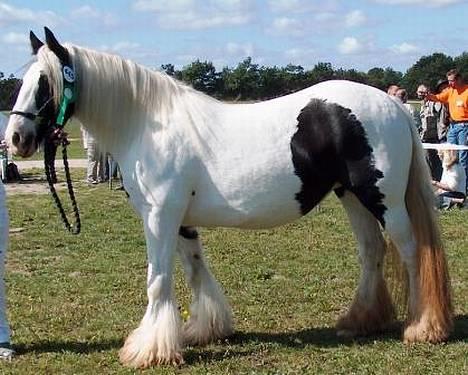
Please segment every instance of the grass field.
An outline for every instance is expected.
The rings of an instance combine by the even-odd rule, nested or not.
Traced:
[[[320,210],[297,222],[273,230],[245,231],[222,229],[203,229],[201,233],[213,271],[224,287],[234,310],[236,333],[232,338],[201,348],[188,347],[185,351],[186,364],[178,369],[167,367],[142,371],[143,374],[305,374],[310,373],[343,374],[468,374],[468,210],[443,213],[441,219],[452,277],[456,312],[455,332],[448,343],[441,345],[420,344],[409,346],[402,344],[398,328],[381,336],[350,340],[336,338],[334,328],[335,319],[351,303],[358,276],[355,243],[343,211],[335,197],[328,197]],[[104,185],[90,188],[81,183],[83,172],[74,171],[84,230],[78,237],[65,233],[49,195],[9,196],[11,227],[24,229],[12,235],[7,267],[8,303],[15,347],[19,355],[12,363],[0,363],[1,374],[135,374],[118,363],[118,351],[129,331],[137,326],[146,308],[146,256],[141,224],[129,206],[124,193],[110,190]],[[189,294],[177,263],[176,286],[179,304],[183,309],[189,305]]]

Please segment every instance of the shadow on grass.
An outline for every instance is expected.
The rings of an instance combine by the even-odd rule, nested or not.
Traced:
[[[337,337],[335,328],[312,328],[299,331],[284,333],[275,333],[253,332],[247,333],[237,332],[229,339],[229,343],[234,344],[260,343],[275,343],[286,347],[295,348],[302,348],[309,345],[325,348],[343,346],[372,344],[375,341],[400,341],[402,337],[403,323],[397,322],[385,332],[364,337],[349,338],[343,337]],[[468,342],[468,315],[457,315],[454,320],[454,329],[448,341],[449,343],[462,342]]]
[[[401,325],[396,325],[384,333],[363,337],[352,338],[342,337],[338,337],[334,328],[314,328],[284,333],[274,333],[254,332],[246,333],[238,332],[228,340],[232,344],[265,343],[271,343],[278,344],[285,347],[300,349],[310,345],[323,348],[330,348],[342,346],[348,346],[357,344],[364,345],[377,341],[396,341],[400,339],[401,335]]]
[[[9,182],[9,184],[40,184],[46,182],[48,182],[47,181],[43,172],[42,174],[36,173],[30,173],[25,172],[21,173],[21,180],[16,181],[12,182]]]
[[[463,342],[468,343],[468,314],[463,314],[465,315],[459,315],[455,317],[454,326],[454,330],[449,340],[449,342],[454,342],[459,341]]]
[[[83,354],[88,354],[120,348],[124,343],[123,339],[108,339],[96,342],[58,341],[43,341],[25,344],[14,345],[14,349],[18,354],[35,353],[63,353],[67,352]]]
[[[249,332],[249,333],[237,332],[229,338],[204,348],[190,347],[185,350],[184,356],[187,364],[216,362],[226,359],[247,356],[257,351],[256,344],[277,344],[284,347],[300,349],[311,345],[324,348],[330,348],[344,346],[372,344],[376,341],[401,341],[402,324],[395,324],[392,329],[379,335],[351,339],[338,337],[334,328],[314,328],[284,333]],[[14,345],[18,354],[33,353],[64,353],[68,352],[80,354],[86,354],[117,349],[123,345],[123,338],[108,339],[97,342],[57,341],[44,341],[35,343]],[[468,342],[468,315],[457,315],[455,319],[454,331],[450,338],[448,343]]]

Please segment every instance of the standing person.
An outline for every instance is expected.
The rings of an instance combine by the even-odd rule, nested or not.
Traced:
[[[464,83],[462,76],[456,69],[453,69],[448,71],[446,75],[449,86],[440,93],[435,95],[428,93],[426,99],[431,101],[435,101],[448,104],[451,121],[447,134],[447,142],[450,143],[460,145],[468,145],[468,85]],[[465,174],[468,175],[468,150],[460,150],[458,154],[460,164],[461,164],[465,171]]]
[[[8,247],[9,227],[9,220],[8,209],[6,205],[6,194],[4,186],[0,178],[0,359],[7,360],[11,360],[15,353],[10,344],[10,328],[6,313],[6,291],[4,278],[5,268],[5,259]],[[7,126],[7,122],[0,121],[0,141],[4,143],[4,134]]]
[[[447,104],[439,103],[443,106],[439,114],[438,127],[438,132],[439,142],[442,143],[447,142],[447,134],[450,122],[449,110]],[[435,90],[436,94],[440,93],[448,87],[448,81],[445,79],[439,79],[436,85]]]
[[[416,127],[419,127],[420,119],[419,120],[419,115],[411,104],[407,102],[408,98],[408,94],[405,88],[399,88],[398,89],[395,94],[395,97],[400,100],[403,105],[407,110],[411,116],[413,120]]]
[[[103,155],[99,148],[99,147],[93,136],[85,129],[81,127],[83,138],[83,143],[84,147],[87,152],[87,184],[97,184],[105,180],[104,174]]]
[[[394,84],[390,85],[389,85],[387,89],[387,94],[391,96],[395,96],[397,91],[399,90],[399,86]]]
[[[422,100],[419,114],[421,127],[420,128],[420,135],[423,143],[438,143],[443,142],[448,124],[448,117],[447,110],[444,104],[436,102]],[[428,149],[426,152],[426,159],[431,172],[432,179],[439,181],[442,174],[442,164],[436,149]],[[418,86],[416,93],[419,99],[424,99],[429,92],[428,87],[422,84]],[[438,87],[442,84],[440,81]]]

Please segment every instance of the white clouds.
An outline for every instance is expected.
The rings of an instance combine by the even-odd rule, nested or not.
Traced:
[[[187,9],[192,8],[196,5],[193,0],[138,0],[133,3],[133,8],[138,11],[142,11],[163,12],[165,13],[170,12],[182,12]]]
[[[338,51],[344,55],[350,55],[359,53],[363,51],[364,50],[364,46],[360,41],[353,37],[349,37],[344,38],[338,45]]]
[[[300,0],[268,0],[268,5],[271,10],[276,13],[296,13],[319,12],[336,11],[339,7],[339,2],[335,0],[320,1]]]
[[[225,27],[242,25],[247,23],[250,19],[250,15],[239,13],[230,14],[222,13],[214,13],[210,16],[203,16],[195,12],[185,12],[183,13],[173,13],[159,17],[158,22],[161,27],[165,29],[178,30],[200,30],[219,27]]]
[[[268,3],[269,3],[269,7],[275,12],[291,12],[296,11],[301,8],[302,3],[298,0],[269,0]]]
[[[100,49],[104,51],[115,53],[123,54],[124,55],[128,53],[129,51],[137,49],[140,47],[140,44],[132,42],[126,41],[120,41],[110,46],[106,45],[104,45],[100,46]]]
[[[289,31],[292,29],[296,28],[301,28],[300,22],[296,19],[287,17],[282,17],[280,18],[275,18],[273,22],[273,26],[275,30],[280,31]]]
[[[367,25],[367,15],[361,10],[353,10],[347,13],[340,11],[331,11],[321,10],[316,12],[312,12],[305,15],[296,13],[293,14],[286,12],[280,17],[274,18],[269,26],[265,28],[266,31],[276,36],[299,37],[303,37],[309,33],[314,36],[318,33],[331,35],[338,33],[344,28],[358,28]]]
[[[0,2],[0,26],[10,25],[14,25],[20,22],[33,22],[40,25],[48,25],[52,27],[58,24],[61,20],[54,12],[48,11],[41,11],[37,12],[27,8],[17,8],[9,5],[3,2]]]
[[[317,58],[317,52],[315,49],[309,48],[290,48],[284,52],[284,56],[286,60],[288,63],[293,62],[296,64],[298,63],[303,64],[309,61],[315,61]]]
[[[20,44],[21,45],[25,45],[29,44],[29,39],[26,34],[19,33],[13,32],[9,32],[2,36],[2,41],[7,44],[16,45]]]
[[[420,51],[420,48],[416,46],[406,42],[404,42],[398,45],[394,45],[389,49],[392,51],[397,54],[409,54],[416,53]]]
[[[354,10],[345,15],[345,25],[348,27],[357,27],[361,26],[365,24],[367,20],[367,18],[363,11],[359,10]]]
[[[246,43],[242,44],[231,42],[230,42],[226,44],[225,49],[228,55],[236,57],[242,57],[253,56],[255,52],[254,44],[250,43]]]
[[[467,0],[373,0],[374,2],[391,5],[414,5],[430,7],[443,7],[460,3],[465,3]]]
[[[305,28],[303,24],[299,19],[288,17],[280,17],[274,19],[271,26],[267,27],[267,32],[275,35],[282,36],[286,36],[290,37],[292,36],[296,37],[303,36],[305,31]]]
[[[107,12],[103,12],[96,8],[89,5],[83,5],[83,6],[73,9],[70,14],[72,18],[77,19],[88,22],[92,21],[97,22],[105,26],[114,26],[118,24],[117,18],[111,13]]]
[[[84,5],[71,11],[71,16],[74,17],[81,17],[86,18],[88,17],[95,18],[99,17],[100,13],[97,9],[92,7],[88,5]]]
[[[152,12],[156,15],[156,20],[159,26],[165,29],[172,30],[199,30],[222,27],[238,26],[246,24],[252,20],[254,16],[254,4],[253,0],[209,0],[202,2],[198,2],[194,0],[163,0],[159,1],[151,0],[138,0],[133,4],[133,9],[137,11]]]

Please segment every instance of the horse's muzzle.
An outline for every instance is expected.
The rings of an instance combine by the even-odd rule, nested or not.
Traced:
[[[35,136],[33,133],[29,132],[14,131],[9,138],[7,133],[6,140],[9,146],[11,151],[13,154],[24,158],[32,156],[35,152],[37,148],[37,144],[35,140]]]

